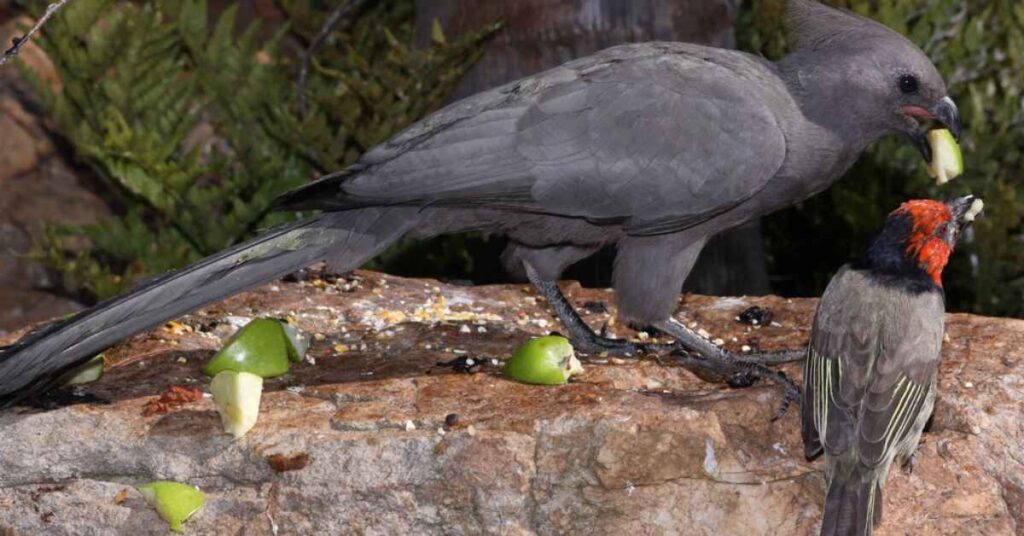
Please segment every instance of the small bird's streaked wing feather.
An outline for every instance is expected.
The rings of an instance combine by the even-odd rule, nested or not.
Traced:
[[[809,454],[818,444],[831,454],[840,454],[855,448],[861,462],[871,468],[892,457],[897,446],[909,436],[932,390],[942,341],[944,306],[941,290],[918,292],[876,284],[867,284],[869,276],[845,266],[835,277],[824,294],[815,319],[805,370],[805,405],[802,429]]]

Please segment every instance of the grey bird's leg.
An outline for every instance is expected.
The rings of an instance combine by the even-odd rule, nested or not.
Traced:
[[[527,277],[536,290],[546,299],[550,307],[566,330],[575,348],[584,353],[596,353],[607,352],[630,357],[654,351],[671,349],[670,347],[659,345],[638,344],[627,340],[605,337],[596,333],[585,323],[562,293],[555,281],[543,279],[529,261],[524,261],[523,265],[525,269]]]

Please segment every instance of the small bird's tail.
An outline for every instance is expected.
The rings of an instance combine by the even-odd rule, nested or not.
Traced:
[[[67,318],[37,328],[10,346],[0,347],[0,408],[9,406],[26,397],[43,392],[59,383],[67,373],[117,341],[235,293],[272,280],[324,259],[335,270],[343,271],[356,268],[402,236],[420,220],[417,209],[405,207],[383,207],[324,213],[268,233],[249,242],[222,251],[181,270],[147,281],[139,287]]]
[[[825,502],[821,536],[870,536],[874,527],[880,522],[882,513],[882,490],[877,480],[860,469],[854,469],[851,474],[833,477],[830,483]]]

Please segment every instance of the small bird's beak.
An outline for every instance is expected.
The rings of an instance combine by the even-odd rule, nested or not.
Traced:
[[[962,125],[958,109],[955,103],[950,97],[946,96],[929,109],[916,106],[906,106],[902,108],[903,113],[909,116],[935,120],[950,130],[954,138],[959,142],[962,134]],[[921,154],[927,163],[931,163],[932,157],[931,150],[926,131],[917,131],[910,135],[911,141]]]
[[[968,195],[953,200],[946,203],[952,215],[952,221],[956,223],[951,230],[953,234],[946,239],[950,241],[951,246],[955,245],[961,231],[970,225],[982,211],[984,207],[982,199],[972,195]]]

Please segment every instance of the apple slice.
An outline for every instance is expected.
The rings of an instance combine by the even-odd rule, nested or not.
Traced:
[[[65,385],[78,385],[92,382],[98,380],[102,375],[104,368],[104,354],[99,354],[83,364],[71,371]]]
[[[559,385],[567,383],[570,377],[584,372],[582,366],[575,356],[574,350],[566,337],[556,336],[545,336],[531,339],[519,347],[505,365],[504,370],[505,375],[520,382],[544,385]]]
[[[225,433],[230,433],[236,440],[242,437],[253,428],[258,420],[263,383],[263,378],[255,374],[226,370],[217,374],[212,381],[210,387],[214,401],[221,418]]]
[[[211,359],[201,371],[208,376],[215,376],[219,373],[226,370],[256,374],[264,378],[279,376],[288,372],[290,365],[289,360],[291,355],[298,353],[279,319],[259,318],[253,320],[239,330]]]
[[[961,149],[951,132],[947,129],[934,129],[928,132],[928,139],[932,154],[932,160],[928,167],[928,174],[940,185],[954,179],[963,173],[963,162]]]
[[[142,494],[145,499],[169,525],[170,530],[179,533],[184,533],[182,523],[190,517],[204,505],[205,495],[200,491],[196,487],[172,481],[156,481],[137,486],[136,489]]]

